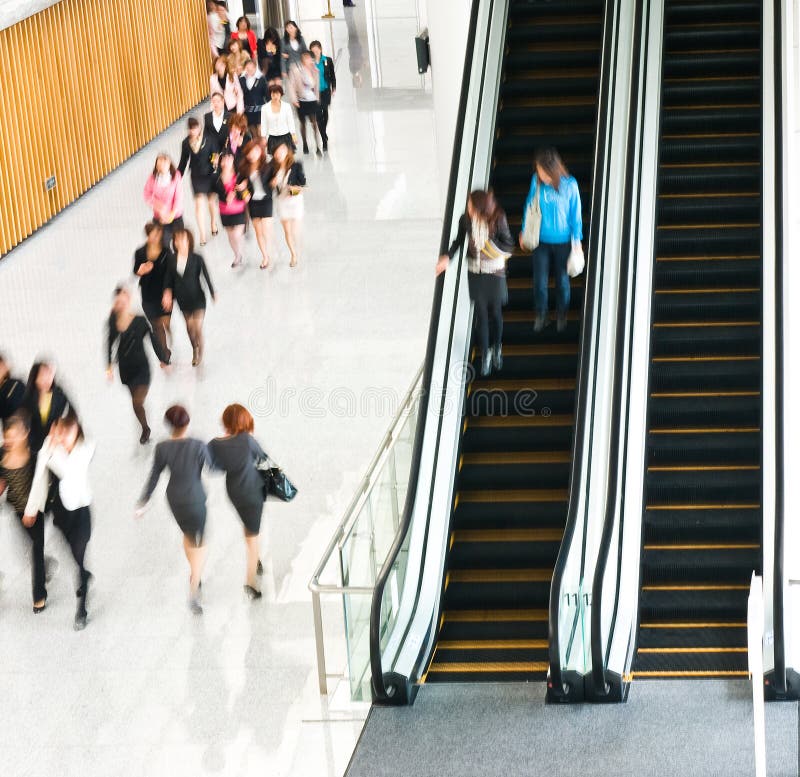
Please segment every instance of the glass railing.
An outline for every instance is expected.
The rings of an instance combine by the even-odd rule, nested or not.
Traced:
[[[371,700],[370,679],[370,648],[369,635],[371,602],[374,586],[398,530],[407,490],[419,409],[421,368],[413,382],[362,481],[353,500],[336,530],[309,584],[313,603],[320,693],[327,694],[328,688],[325,655],[325,640],[321,595],[341,595],[343,608],[342,612],[350,695],[355,702]],[[394,561],[390,591],[399,589],[404,580],[406,554],[401,552]],[[398,598],[390,595],[386,600],[390,604]]]

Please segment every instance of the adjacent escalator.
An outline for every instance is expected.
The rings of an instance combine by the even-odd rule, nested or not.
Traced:
[[[762,3],[749,0],[665,0],[665,15],[649,389],[647,454],[638,648],[633,665],[634,677],[721,677],[747,674],[746,607],[751,573],[761,571],[762,489],[761,456],[762,371],[761,350],[761,25]]]
[[[504,368],[486,379],[475,378],[468,384],[438,639],[426,676],[426,681],[544,680],[548,665],[548,602],[553,569],[562,539],[567,509],[583,287],[582,278],[573,283],[566,331],[558,333],[553,320],[541,334],[534,333],[531,257],[518,253],[508,263],[509,301],[504,313]],[[504,65],[497,113],[492,182],[498,200],[507,211],[512,232],[519,232],[520,216],[531,178],[533,153],[542,146],[556,146],[581,187],[585,235],[589,228],[605,3],[601,0],[538,3],[510,1]],[[472,363],[477,375],[479,354],[472,350]]]

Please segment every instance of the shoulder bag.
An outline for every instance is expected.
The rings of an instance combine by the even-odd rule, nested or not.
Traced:
[[[529,205],[526,213],[525,228],[522,235],[522,244],[524,249],[528,251],[533,251],[538,247],[539,243],[542,217],[539,193],[539,183],[537,177],[533,198]]]

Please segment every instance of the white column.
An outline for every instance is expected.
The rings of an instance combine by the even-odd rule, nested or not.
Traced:
[[[432,86],[440,188],[443,204],[445,200],[452,156],[453,143],[462,82],[471,4],[465,0],[437,0],[427,3],[427,20],[430,37]]]

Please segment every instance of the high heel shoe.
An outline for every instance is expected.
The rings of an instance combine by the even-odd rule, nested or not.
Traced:
[[[263,566],[261,561],[259,558],[257,565],[256,573],[258,576],[262,576],[264,572]]]
[[[139,442],[143,445],[149,442],[151,435],[151,429],[148,427],[142,431]]]
[[[247,596],[252,600],[256,600],[262,598],[262,592],[249,585],[244,585],[244,590]]]
[[[40,606],[34,603],[33,608],[33,613],[37,615],[43,612],[46,608],[46,597]]]
[[[217,230],[212,229],[211,232],[212,237],[217,236],[219,232],[218,228]]]

